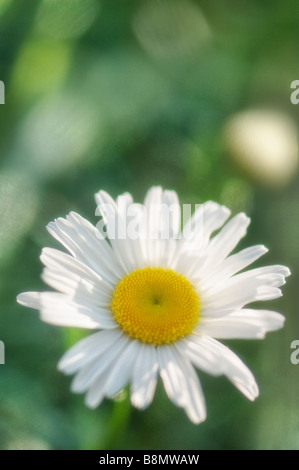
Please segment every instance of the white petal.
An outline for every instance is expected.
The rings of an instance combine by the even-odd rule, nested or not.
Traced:
[[[113,248],[113,250],[118,260],[126,274],[132,270],[133,266],[132,267],[133,260],[131,254],[131,252],[126,249],[126,220],[122,216],[123,210],[118,211],[118,206],[108,193],[102,190],[95,194],[96,201],[98,205],[98,209],[102,215],[105,222],[109,240]]]
[[[101,402],[105,395],[111,396],[117,385],[121,387],[121,381],[126,382],[125,373],[129,378],[130,372],[128,363],[124,364],[125,372],[121,370],[121,379],[115,376],[116,371],[115,366],[120,371],[118,364],[126,354],[125,342],[120,330],[106,331],[100,332],[82,340],[78,343],[66,353],[59,363],[59,369],[66,373],[72,373],[81,369],[72,383],[72,390],[77,393],[88,390],[85,400],[88,407],[94,408]],[[113,381],[110,380],[113,375],[114,377]],[[119,357],[117,359],[117,353],[119,353]]]
[[[142,409],[146,408],[152,402],[156,388],[158,372],[158,361],[156,348],[150,345],[144,343],[140,345],[137,359],[134,367],[132,379],[131,392],[131,403],[136,407]]]
[[[244,272],[245,273],[238,274],[232,278],[232,282],[237,282],[240,280],[247,280],[256,277],[263,279],[267,282],[267,284],[275,287],[279,287],[285,284],[285,277],[288,277],[290,275],[290,271],[287,267],[279,265],[272,265],[274,266],[269,266],[258,268]]]
[[[112,298],[112,294],[105,292],[105,288],[102,292],[98,286],[88,282],[86,279],[73,275],[66,277],[64,274],[45,268],[42,273],[41,277],[43,281],[51,287],[62,293],[67,295],[79,304],[87,306],[97,306],[108,309]]]
[[[117,198],[117,207],[118,213],[122,219],[125,231],[125,241],[118,240],[117,244],[122,251],[124,250],[129,256],[129,265],[131,270],[141,268],[148,264],[147,261],[147,243],[146,222],[147,224],[145,207],[140,204],[133,203],[133,198],[129,193],[125,193]]]
[[[158,226],[159,224],[159,206],[161,205],[162,201],[163,191],[161,186],[156,186],[149,189],[146,195],[144,203],[146,208],[148,212],[149,220],[149,226]]]
[[[264,338],[267,332],[277,330],[283,327],[285,319],[280,313],[272,311],[264,310],[243,309],[229,315],[224,318],[210,319],[204,319],[200,322],[196,331],[205,335],[220,339],[229,339],[238,338],[249,339],[251,338],[260,339]]]
[[[157,348],[159,361],[160,373],[164,386],[166,392],[169,398],[178,406],[183,408],[192,422],[199,423],[206,419],[206,414],[205,403],[200,384],[196,374],[193,368],[188,361],[185,360],[175,348],[166,346],[160,346]]]
[[[28,292],[19,295],[17,299],[20,304],[40,310],[40,316],[42,320],[48,323],[63,326],[68,326],[91,329],[102,328],[115,328],[118,326],[109,311],[97,307],[86,305],[81,305],[73,301],[73,299],[63,294],[52,292]]]
[[[193,336],[181,339],[177,342],[177,346],[183,356],[188,358],[196,367],[211,375],[217,376],[222,374],[222,370],[221,365],[219,359],[219,354],[210,347],[210,343],[208,341],[205,336],[200,336],[200,339]]]
[[[273,287],[263,286],[259,287],[256,283],[251,282],[248,291],[235,291],[234,295],[228,295],[223,298],[221,303],[221,295],[215,296],[215,300],[201,306],[201,314],[203,318],[214,318],[225,317],[238,310],[242,309],[247,304],[257,301],[262,301],[274,299],[281,297],[282,293],[280,289]]]
[[[180,368],[177,363],[176,359],[176,355],[172,352],[168,346],[158,347],[158,354],[160,374],[164,385],[165,390],[169,398],[178,406],[183,407],[186,402],[186,393],[182,385],[182,378],[183,374]]]
[[[105,392],[105,396],[109,397],[113,397],[118,393],[127,385],[130,380],[139,352],[140,348],[140,342],[132,340],[125,349],[122,355],[120,356],[111,369],[109,376],[104,386]]]
[[[169,261],[175,253],[180,223],[180,208],[177,195],[174,191],[163,191],[161,187],[153,187],[147,194],[143,210],[140,210],[140,205],[134,204],[131,196],[127,193],[118,197],[116,204],[111,197],[103,191],[96,193],[96,201],[106,223],[108,236],[114,251],[125,272],[128,273],[135,269],[150,266],[169,267]],[[134,236],[134,240],[130,235],[127,225],[134,226],[138,226],[140,230]],[[128,214],[128,209],[132,209],[129,217]]]
[[[158,187],[153,187],[147,192],[144,203],[146,211],[147,219],[147,263],[153,266],[161,266],[161,259],[163,256],[163,249],[165,245],[165,241],[161,241],[161,234],[163,227],[163,223],[161,214],[163,191],[159,185]]]
[[[94,283],[98,282],[101,286],[103,285],[110,290],[109,284],[104,281],[99,274],[85,264],[69,255],[65,253],[55,249],[51,248],[43,248],[40,258],[43,264],[49,268],[56,270],[60,270],[64,272],[67,276],[74,274],[85,279],[90,282]]]
[[[91,361],[87,366],[80,370],[74,379],[72,383],[71,388],[73,392],[78,393],[86,392],[99,377],[107,370],[113,366],[115,362],[120,356],[124,351],[128,343],[128,337],[123,335],[114,342],[113,342],[102,352],[100,356]]]
[[[179,358],[180,364],[185,373],[185,382],[188,392],[189,397],[187,405],[184,408],[188,417],[193,423],[198,424],[204,421],[207,417],[206,410],[205,400],[199,379],[192,365],[186,360]]]
[[[207,258],[206,251],[211,235],[214,231],[221,227],[231,213],[225,206],[221,206],[211,201],[209,201],[199,206],[195,213],[184,226],[177,244],[175,252],[171,260],[171,268],[184,275],[196,283]]]
[[[139,267],[143,266],[143,257],[142,246],[139,240],[131,240],[128,234],[127,225],[128,221],[126,215],[127,208],[131,203],[131,197],[127,194],[119,197],[117,205],[115,202],[105,191],[99,191],[95,196],[99,211],[100,211],[106,224],[107,232],[109,240],[113,249],[114,253],[122,267],[123,271],[127,274]]]
[[[86,264],[99,274],[101,278],[113,285],[121,278],[123,277],[124,273],[115,257],[113,251],[107,241],[100,238],[100,233],[95,227],[76,213],[72,212],[67,216],[67,219],[59,218],[47,225],[48,232],[56,239],[76,258],[80,261]]]
[[[98,270],[101,277],[105,276],[110,281],[112,285],[115,285],[115,280],[119,280],[123,276],[123,272],[120,261],[114,253],[106,239],[99,238],[99,230],[86,220],[74,212],[71,212],[66,218],[68,223],[75,229],[80,236],[80,243],[84,242],[84,255],[88,257],[92,267],[97,271]]]
[[[181,215],[179,201],[177,194],[175,191],[168,190],[164,190],[162,198],[162,204],[164,204],[170,209],[169,216],[170,214],[168,225],[169,223],[170,233],[171,237],[175,237],[178,235],[180,228],[181,219]]]
[[[106,330],[98,332],[87,337],[78,342],[62,356],[58,364],[58,369],[68,375],[72,374],[76,372],[98,357],[120,338],[121,334],[121,329],[116,329],[114,330]]]
[[[210,270],[216,266],[218,266],[235,247],[241,239],[246,233],[250,220],[244,213],[240,213],[231,219],[221,230],[210,242],[207,248],[207,253],[208,257],[205,268]]]
[[[66,300],[63,302],[59,299],[55,299],[52,295],[48,297],[43,294],[42,297],[42,304],[40,312],[40,317],[44,322],[58,326],[64,326],[91,329],[114,329],[118,326],[112,316],[100,309],[90,309],[71,302],[71,300]]]
[[[181,220],[181,212],[178,197],[175,191],[164,190],[162,196],[162,209],[160,215],[160,219],[159,223],[161,228],[160,239],[156,241],[160,243],[160,266],[165,268],[172,267],[172,261],[176,254],[178,247],[178,242]]]
[[[109,307],[111,301],[113,289],[94,272],[84,264],[67,254],[50,248],[47,248],[42,251],[41,260],[46,266],[42,274],[42,279],[50,286],[59,291],[68,295],[78,302],[87,305],[91,305],[105,307]]]
[[[283,296],[279,287],[285,283],[285,275],[289,275],[289,271],[284,266],[270,266],[268,267],[255,269],[236,275],[222,283],[221,282],[213,288],[201,292],[202,310],[201,310],[203,317],[222,316],[232,313],[232,310],[239,310],[247,304],[256,301],[261,301],[274,299]]]
[[[180,248],[181,248],[182,252],[194,252],[201,253],[206,247],[210,239],[212,233],[223,225],[230,215],[230,210],[224,206],[222,206],[212,201],[208,201],[198,207],[194,214],[184,226],[182,232],[182,240]]]
[[[279,287],[285,284],[285,277],[290,275],[289,269],[284,266],[275,265],[273,266],[268,266],[254,269],[243,272],[221,282],[212,289],[209,289],[209,292],[217,292],[221,291],[225,289],[226,291],[231,288],[242,288],[241,284],[247,283],[253,280],[259,280],[260,284],[264,283],[264,285],[275,287]]]
[[[122,217],[118,218],[118,215],[121,215],[118,210],[118,207],[116,203],[113,199],[106,191],[101,190],[95,194],[95,198],[97,205],[97,209],[103,218],[104,222],[106,226],[107,234],[109,239],[115,239],[118,232],[116,229],[122,231],[122,227],[117,227],[116,225],[119,221],[121,224],[123,220]]]
[[[206,289],[212,287],[216,285],[220,282],[223,282],[230,277],[240,271],[246,267],[251,264],[268,251],[268,249],[263,245],[257,245],[245,249],[235,254],[230,256],[223,261],[220,266],[216,268],[209,273],[208,272],[202,277],[201,282],[201,286]]]
[[[110,398],[114,396],[118,393],[126,386],[130,379],[132,373],[132,369],[136,360],[136,354],[139,348],[137,341],[133,341],[123,348],[122,352],[112,365],[110,360],[110,367],[105,367],[93,382],[88,391],[85,400],[86,405],[92,408],[97,407],[105,396]]]
[[[259,392],[254,376],[245,364],[241,360],[241,359],[228,348],[212,338],[206,336],[193,334],[188,337],[188,341],[204,347],[207,353],[211,354],[211,357],[218,357],[219,373],[225,375],[249,400],[253,401],[258,396]],[[210,373],[216,375],[218,370],[212,365]],[[190,360],[196,365],[196,360],[190,356]],[[204,370],[207,371],[206,367]]]
[[[134,202],[132,195],[129,193],[127,192],[117,197],[116,203],[117,207],[117,211],[121,214],[122,218],[125,219],[127,215],[127,211],[128,209]]]
[[[147,265],[163,267],[168,268],[171,264],[176,252],[181,220],[181,212],[178,197],[175,191],[164,190],[160,187],[152,187],[148,192],[145,198],[147,244],[146,257]]]
[[[17,297],[17,302],[22,305],[31,308],[39,310],[40,306],[40,293],[38,292],[25,292],[20,294]]]
[[[94,409],[101,404],[102,401],[105,397],[105,390],[103,386],[103,384],[109,375],[109,369],[105,368],[102,372],[94,381],[92,385],[90,387],[86,394],[84,402],[89,408]]]

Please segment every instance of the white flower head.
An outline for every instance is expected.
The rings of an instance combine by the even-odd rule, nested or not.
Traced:
[[[143,410],[152,402],[158,378],[161,377],[167,395],[174,404],[183,408],[192,422],[199,423],[206,419],[205,401],[195,367],[212,375],[224,375],[250,400],[254,400],[259,393],[255,378],[245,364],[229,349],[217,339],[244,338],[263,338],[266,332],[276,330],[283,326],[284,316],[274,311],[244,308],[248,303],[273,299],[281,296],[280,287],[290,273],[288,268],[278,265],[243,271],[268,250],[261,244],[230,254],[245,234],[250,220],[243,212],[227,220],[231,214],[227,208],[210,201],[199,206],[181,231],[181,212],[176,192],[154,187],[148,191],[143,206],[134,203],[130,193],[123,194],[114,201],[104,190],[96,194],[98,212],[102,217],[97,228],[72,211],[65,219],[59,218],[47,226],[49,233],[66,248],[69,254],[50,248],[43,249],[41,259],[45,267],[41,278],[57,292],[26,292],[18,296],[18,303],[39,310],[42,321],[57,325],[101,330],[76,343],[60,360],[58,368],[66,374],[76,374],[71,387],[74,393],[86,393],[86,404],[93,409],[106,397],[113,397],[129,384],[132,405]]]

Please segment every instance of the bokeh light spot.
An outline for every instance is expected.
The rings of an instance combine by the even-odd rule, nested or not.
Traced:
[[[87,153],[95,137],[99,135],[100,123],[100,117],[93,108],[91,104],[79,99],[70,94],[60,94],[52,98],[41,102],[30,112],[23,124],[18,145],[26,155],[26,160],[25,162],[27,170],[31,171],[38,177],[46,178],[53,177],[68,169],[73,165],[78,163],[83,157],[87,160]]]
[[[0,198],[1,202],[0,221],[0,262],[7,261],[22,238],[27,232],[33,223],[38,207],[38,194],[37,190],[29,179],[23,175],[13,171],[2,171],[0,174]]]
[[[61,43],[44,40],[27,42],[22,49],[16,63],[13,75],[13,88],[19,99],[24,99],[28,97],[37,96],[50,90],[57,89],[65,77],[69,67],[71,54],[70,48],[66,45]]]
[[[161,58],[185,58],[192,57],[205,46],[211,36],[210,28],[198,5],[187,0],[183,2],[179,0],[151,0],[142,3],[133,20],[132,26],[137,38],[146,51],[152,55]]]
[[[91,25],[94,20],[99,9],[100,3],[94,0],[43,0],[40,5],[36,19],[38,31],[52,37],[61,39],[77,37],[81,36]]]
[[[294,174],[298,164],[298,156],[297,129],[293,122],[288,116],[281,112],[266,110],[248,110],[235,115],[227,121],[224,130],[224,143],[227,151],[234,160],[250,177],[263,184],[273,186],[283,186],[291,179]]]

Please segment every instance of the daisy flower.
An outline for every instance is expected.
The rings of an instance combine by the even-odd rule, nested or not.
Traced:
[[[245,234],[250,220],[243,212],[231,218],[229,209],[210,201],[200,205],[181,230],[181,212],[176,192],[153,186],[148,192],[143,205],[134,204],[132,196],[126,192],[114,201],[105,191],[99,191],[95,197],[101,219],[96,227],[73,211],[65,218],[58,218],[47,226],[49,233],[64,246],[70,254],[51,248],[44,248],[40,257],[44,267],[42,278],[55,292],[28,292],[20,294],[17,299],[20,304],[39,310],[42,320],[51,324],[100,330],[78,342],[61,359],[57,367],[66,374],[75,374],[71,387],[74,393],[85,393],[86,404],[93,409],[106,397],[113,397],[129,384],[131,404],[140,409],[146,408],[153,399],[159,375],[169,398],[175,405],[183,408],[192,422],[199,423],[206,419],[205,400],[195,368],[215,376],[223,375],[250,400],[254,400],[259,392],[254,376],[240,358],[217,339],[263,338],[266,332],[281,329],[285,317],[274,311],[244,308],[249,303],[277,298],[282,295],[279,288],[290,273],[287,267],[276,265],[243,271],[268,250],[262,245],[256,245],[231,254],[240,240]]]

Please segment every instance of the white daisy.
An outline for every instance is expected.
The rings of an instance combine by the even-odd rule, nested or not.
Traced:
[[[26,292],[18,296],[18,303],[39,310],[41,319],[51,324],[101,330],[76,343],[60,360],[58,368],[66,374],[76,374],[71,387],[74,393],[86,393],[86,404],[93,409],[106,397],[113,397],[129,384],[132,405],[143,410],[152,402],[158,378],[161,377],[167,395],[174,404],[183,408],[192,422],[199,423],[206,419],[205,401],[195,367],[215,376],[224,375],[250,400],[254,400],[259,393],[255,378],[245,364],[229,349],[217,339],[244,338],[263,338],[266,332],[283,327],[284,317],[277,312],[243,307],[252,302],[274,299],[282,295],[279,288],[290,273],[288,268],[278,265],[260,268],[238,273],[268,251],[263,245],[258,245],[230,254],[245,234],[250,220],[242,212],[226,222],[230,215],[228,208],[209,201],[199,206],[184,228],[191,234],[187,240],[180,236],[180,214],[177,195],[174,191],[163,191],[161,187],[153,187],[148,192],[144,203],[145,210],[133,203],[131,195],[127,193],[118,197],[115,202],[104,190],[95,195],[109,239],[104,239],[99,229],[72,211],[65,219],[59,218],[47,226],[49,233],[68,250],[69,254],[50,248],[42,249],[41,260],[45,266],[42,277],[47,284],[58,292]],[[133,237],[114,236],[115,229],[120,233],[125,233],[128,226],[127,212],[131,209],[130,223],[143,229]],[[168,240],[152,235],[157,226],[160,235],[169,230],[171,235]],[[160,207],[174,208],[167,218]]]

